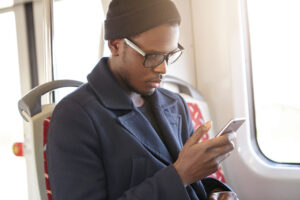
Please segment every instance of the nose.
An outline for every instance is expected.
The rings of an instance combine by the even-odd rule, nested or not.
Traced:
[[[165,60],[164,62],[163,62],[159,65],[153,68],[154,72],[162,74],[166,74],[167,69],[165,68],[167,68],[167,64]]]

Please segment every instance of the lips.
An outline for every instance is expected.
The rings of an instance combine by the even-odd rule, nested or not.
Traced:
[[[155,88],[159,88],[160,86],[160,82],[149,82],[151,83],[151,87]]]
[[[155,88],[159,88],[160,86],[161,80],[159,79],[155,79],[153,80],[147,81],[147,85],[148,83],[150,87]]]

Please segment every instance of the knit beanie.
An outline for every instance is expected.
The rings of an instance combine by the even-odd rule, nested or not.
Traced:
[[[163,24],[172,23],[176,23],[180,24],[181,18],[179,13],[175,5],[172,1],[168,0],[111,0],[105,22],[105,39],[108,40],[119,39],[123,38],[137,35],[150,29]]]

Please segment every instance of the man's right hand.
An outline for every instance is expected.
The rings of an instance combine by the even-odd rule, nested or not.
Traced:
[[[233,138],[235,137],[233,133],[227,134],[214,138],[201,142],[199,142],[203,135],[208,132],[211,127],[211,121],[208,121],[207,123],[199,127],[187,141],[180,152],[177,160],[173,165],[175,168],[185,186],[202,179],[218,170],[220,163],[229,156],[231,151],[234,149]]]

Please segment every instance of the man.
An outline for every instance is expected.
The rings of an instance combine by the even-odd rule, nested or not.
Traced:
[[[166,72],[167,65],[177,60],[181,54],[183,47],[178,43],[179,33],[180,16],[174,4],[168,0],[112,0],[110,5],[105,23],[105,34],[111,53],[111,58],[102,58],[93,71],[89,74],[87,83],[61,101],[56,107],[51,120],[47,149],[47,157],[49,177],[53,196],[55,200],[78,199],[141,199],[146,200],[160,199],[164,200],[201,199],[206,199],[210,196],[216,195],[215,191],[230,191],[229,187],[214,179],[205,177],[216,171],[220,162],[226,158],[233,149],[230,134],[199,143],[200,138],[211,128],[211,122],[207,123],[194,132],[188,109],[182,98],[178,95],[159,87],[162,77]]]

